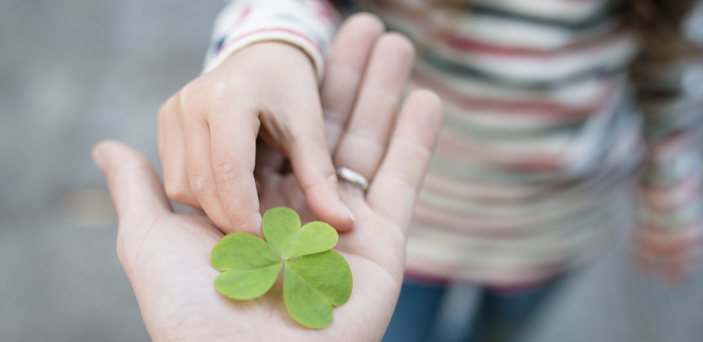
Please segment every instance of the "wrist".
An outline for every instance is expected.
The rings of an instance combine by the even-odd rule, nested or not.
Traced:
[[[266,50],[279,60],[284,60],[294,55],[297,57],[303,56],[307,63],[312,69],[313,74],[318,83],[322,80],[324,65],[322,52],[317,45],[313,43],[310,39],[294,32],[272,30],[267,31],[247,37],[249,39],[235,40],[229,44],[225,42],[215,58],[207,63],[205,67],[204,73],[210,72],[226,62],[232,60],[234,56],[239,55],[245,51],[258,50]]]
[[[280,42],[267,41],[253,44],[233,54],[223,61],[219,69],[241,78],[246,77],[258,84],[282,84],[292,81],[299,85],[309,84],[315,87],[316,79],[314,65],[306,54],[295,46]]]
[[[306,51],[295,45],[284,41],[271,40],[269,41],[261,41],[253,43],[231,54],[227,59],[228,60],[235,55],[246,51],[264,55],[272,56],[277,59],[293,62],[301,67],[305,64],[309,66],[314,73],[315,71],[315,62],[311,56]]]

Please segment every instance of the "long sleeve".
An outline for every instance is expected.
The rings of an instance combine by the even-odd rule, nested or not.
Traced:
[[[477,283],[505,287],[523,286],[538,283],[591,260],[612,243],[614,230],[631,222],[628,200],[632,192],[643,149],[639,133],[639,117],[630,109],[624,72],[637,52],[637,39],[617,8],[618,0],[571,1],[479,0],[468,2],[458,1],[374,0],[365,2],[366,8],[383,18],[388,28],[406,34],[416,43],[419,49],[410,87],[433,89],[444,101],[444,123],[423,187],[417,198],[413,220],[409,229],[406,263],[406,274],[423,279]]]
[[[324,58],[330,45],[339,23],[340,17],[335,8],[330,2],[322,0],[232,0],[227,2],[219,14],[214,26],[211,44],[208,51],[203,72],[208,72],[216,68],[230,55],[254,43],[265,41],[279,41],[291,44],[299,48],[306,53],[314,64],[318,79],[322,78],[324,67]]]
[[[698,50],[691,33],[695,34],[696,29],[686,34],[686,28],[701,21],[700,15],[696,16],[696,11],[692,11],[695,1],[676,1],[658,4],[661,8],[638,7],[643,46],[642,54],[632,70],[640,109],[645,117],[645,137],[647,145],[647,165],[642,181],[642,227],[680,233],[682,229],[699,229],[703,213],[701,204],[703,184],[703,166],[701,133],[703,94],[703,64],[699,58],[695,58]],[[652,13],[665,13],[669,20],[661,20]]]

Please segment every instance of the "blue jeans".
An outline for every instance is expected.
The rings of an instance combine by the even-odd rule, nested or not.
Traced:
[[[542,286],[521,291],[501,292],[484,288],[476,288],[478,300],[474,313],[463,326],[458,334],[443,334],[438,328],[442,327],[442,300],[447,291],[447,287],[442,285],[435,285],[405,280],[403,285],[397,305],[389,326],[382,342],[439,342],[450,341],[441,336],[453,335],[452,342],[501,342],[514,341],[529,324],[531,319],[550,295],[558,286],[559,281],[553,281]]]

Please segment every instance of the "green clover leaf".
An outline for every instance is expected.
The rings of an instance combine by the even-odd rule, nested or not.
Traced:
[[[332,305],[341,306],[349,299],[352,289],[352,276],[351,271],[344,257],[335,251],[329,250],[324,252],[304,256],[289,262],[285,266],[284,289],[284,303],[289,313],[294,319],[302,324],[311,328],[323,328],[329,325],[333,319]]]
[[[238,300],[254,299],[266,293],[274,284],[282,267],[285,266],[284,277],[284,303],[290,315],[299,323],[310,328],[322,329],[332,323],[333,315],[333,306],[340,306],[346,303],[351,294],[353,281],[350,267],[342,255],[329,249],[334,247],[338,240],[338,234],[332,227],[322,221],[311,222],[300,228],[301,221],[296,212],[288,208],[280,207],[269,210],[264,214],[262,224],[263,231],[268,243],[253,235],[245,233],[236,233],[225,236],[211,251],[211,262],[214,267],[223,272],[215,279],[215,287],[218,292],[227,297]]]
[[[224,272],[215,279],[215,287],[222,294],[233,299],[244,300],[256,298],[264,294],[272,287],[283,264],[270,245],[254,235],[243,233],[236,233],[225,236],[213,249],[211,253],[211,263],[217,269]]]
[[[323,222],[317,221],[309,223],[300,228],[301,222],[296,212],[291,209],[283,207],[279,207],[267,211],[263,217],[262,226],[264,234],[269,243],[281,258],[285,260],[300,256],[322,252],[330,249],[334,247],[338,240],[338,234],[331,226]]]

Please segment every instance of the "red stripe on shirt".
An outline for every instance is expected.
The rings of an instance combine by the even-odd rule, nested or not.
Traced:
[[[476,40],[459,37],[453,34],[446,36],[445,41],[452,48],[464,52],[472,52],[498,55],[506,57],[529,58],[552,58],[563,55],[570,54],[585,53],[591,50],[596,50],[600,48],[608,48],[617,42],[631,37],[630,32],[623,25],[606,35],[600,35],[594,39],[584,41],[561,48],[547,50],[543,50],[520,48],[514,48],[493,44],[483,42]]]
[[[609,103],[613,96],[613,90],[616,84],[611,84],[606,91],[600,94],[589,103],[576,106],[568,106],[557,103],[545,101],[502,101],[469,97],[459,93],[448,87],[441,82],[434,79],[429,75],[420,71],[415,69],[412,76],[413,83],[432,89],[440,95],[444,99],[461,108],[468,110],[488,110],[505,115],[533,116],[537,117],[550,118],[556,121],[561,121],[565,122],[581,120],[597,113],[605,106]]]

